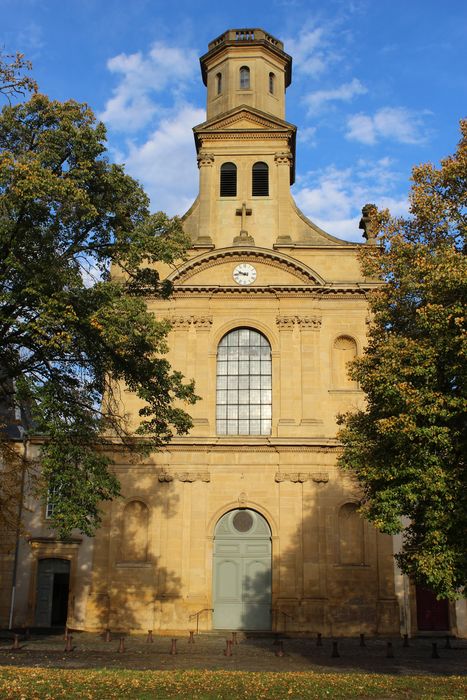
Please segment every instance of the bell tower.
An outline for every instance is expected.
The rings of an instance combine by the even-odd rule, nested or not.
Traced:
[[[261,29],[229,29],[209,44],[207,53],[200,58],[202,78],[207,88],[207,120],[194,128],[200,178],[198,199],[184,218],[184,229],[191,234],[195,248],[225,248],[233,246],[251,246],[271,248],[280,241],[291,242],[290,223],[294,208],[289,187],[294,180],[295,135],[296,127],[285,121],[285,92],[291,81],[292,58],[284,52],[282,42]]]
[[[284,52],[282,42],[261,29],[230,29],[208,44],[208,53],[200,58],[203,81],[207,88],[207,116],[208,120],[241,105],[247,105],[279,118],[285,119],[285,91],[291,81],[292,58]]]

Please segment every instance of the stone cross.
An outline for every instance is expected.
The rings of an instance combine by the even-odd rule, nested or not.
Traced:
[[[245,232],[246,234],[246,216],[248,216],[252,214],[252,209],[246,207],[246,203],[244,201],[241,208],[237,209],[236,210],[236,215],[241,216],[241,228],[240,233]]]

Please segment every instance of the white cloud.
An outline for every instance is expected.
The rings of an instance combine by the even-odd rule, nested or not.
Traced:
[[[154,99],[154,95],[168,94],[174,99],[183,95],[197,69],[197,58],[194,50],[168,46],[160,42],[156,42],[146,56],[139,52],[131,54],[120,54],[108,60],[107,67],[111,72],[120,76],[121,80],[114,90],[111,98],[107,101],[104,111],[99,115],[101,119],[114,129],[129,132],[136,131],[147,125],[156,115],[162,112],[161,108]]]
[[[297,135],[298,141],[303,144],[307,143],[306,144],[310,146],[316,146],[315,136],[317,131],[317,127],[309,127],[304,127],[299,129]]]
[[[304,28],[295,39],[293,37],[284,39],[284,45],[286,52],[293,56],[293,61],[294,69],[299,73],[315,77],[320,75],[327,70],[330,65],[339,59],[339,55],[335,50],[331,48],[326,37],[327,30],[323,27],[317,27],[313,28]]]
[[[198,191],[198,176],[192,127],[205,120],[205,111],[184,103],[169,115],[161,120],[156,129],[151,132],[146,140],[141,145],[129,141],[127,153],[123,157],[126,167],[126,171],[141,182],[150,197],[152,210],[162,210],[171,215],[184,213],[192,203]]]
[[[406,144],[419,144],[425,142],[427,135],[423,121],[422,114],[414,112],[402,107],[393,108],[389,107],[383,107],[372,116],[361,113],[350,116],[347,121],[348,130],[346,135],[348,139],[357,141],[365,144],[372,145],[383,139],[388,139]]]
[[[367,89],[357,78],[353,78],[350,82],[342,84],[335,88],[324,90],[317,90],[305,96],[304,101],[308,108],[308,113],[314,113],[320,110],[326,103],[338,101],[345,102],[350,102],[355,96],[367,93]]]
[[[306,178],[312,181],[311,185],[299,182],[294,195],[298,205],[311,220],[331,234],[349,241],[362,241],[362,233],[359,229],[362,205],[371,202],[382,208],[389,208],[393,215],[407,215],[408,211],[407,197],[395,191],[400,177],[394,170],[392,160],[386,157],[374,162],[359,160],[355,167],[340,170],[332,166],[320,172],[309,173]]]

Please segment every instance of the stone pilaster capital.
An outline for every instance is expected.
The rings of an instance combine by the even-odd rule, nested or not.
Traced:
[[[274,157],[276,165],[286,165],[290,166],[292,162],[292,153],[289,151],[283,151],[281,152],[276,152]]]
[[[215,158],[214,154],[201,150],[197,156],[197,162],[199,168],[208,166],[211,167],[214,163]]]
[[[308,316],[288,315],[286,316],[276,316],[276,323],[280,330],[292,330],[296,326],[303,330],[319,330],[321,326],[321,316]]]

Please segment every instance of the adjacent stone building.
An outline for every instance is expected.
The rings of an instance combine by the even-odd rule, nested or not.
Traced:
[[[122,484],[123,498],[106,507],[104,522],[94,540],[78,538],[66,544],[57,544],[46,527],[45,513],[30,519],[31,540],[21,542],[24,566],[16,615],[17,624],[51,624],[59,595],[53,582],[68,574],[71,592],[66,610],[69,626],[81,629],[131,629],[156,631],[229,629],[284,630],[340,635],[412,633],[421,627],[432,602],[416,604],[415,588],[394,568],[394,539],[380,534],[358,515],[359,488],[337,469],[336,414],[362,405],[363,394],[347,375],[346,364],[364,348],[368,319],[366,294],[373,284],[362,277],[357,257],[358,245],[340,240],[317,227],[295,205],[289,188],[294,181],[296,127],[285,120],[285,92],[291,81],[292,60],[279,40],[260,29],[229,30],[210,43],[201,61],[202,79],[207,88],[207,120],[194,128],[199,174],[199,195],[183,220],[192,242],[188,260],[176,269],[159,269],[175,285],[171,300],[147,299],[156,317],[171,319],[168,361],[188,378],[194,378],[201,399],[191,411],[195,425],[188,436],[174,438],[167,448],[138,463],[116,455],[115,470]],[[460,632],[454,606],[444,605],[438,628]],[[124,392],[127,411],[136,415],[139,406],[134,395]],[[375,243],[368,231],[366,244]],[[427,625],[433,630],[433,612]]]

